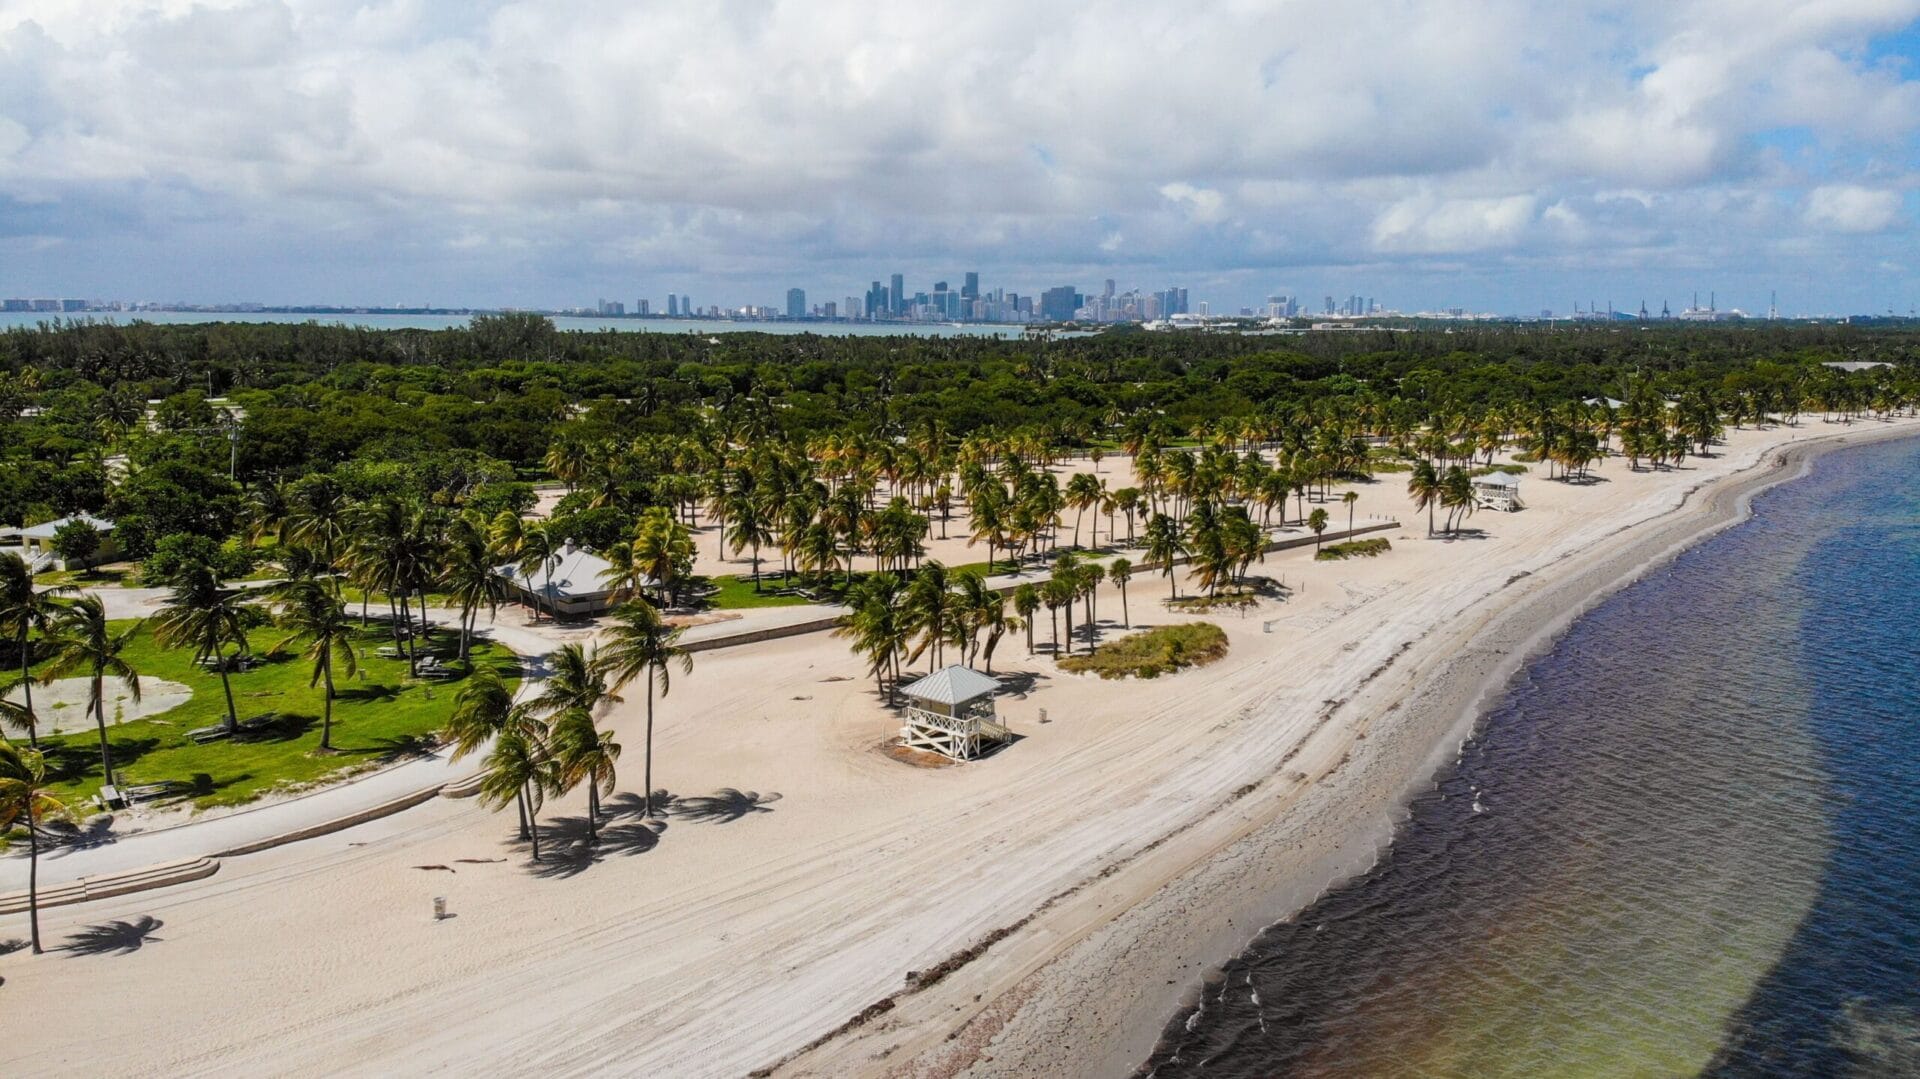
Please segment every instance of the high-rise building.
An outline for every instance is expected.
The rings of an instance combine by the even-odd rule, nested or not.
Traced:
[[[890,291],[891,303],[889,310],[896,315],[903,315],[906,311],[906,305],[903,274],[896,273],[891,276],[890,283]]]
[[[1047,321],[1062,322],[1071,321],[1081,302],[1073,286],[1060,286],[1043,291],[1039,304],[1041,317]]]
[[[677,317],[681,314],[679,298],[676,293],[669,293],[667,313],[669,317]]]
[[[969,303],[980,297],[979,286],[979,272],[965,272],[961,292],[961,298]]]
[[[650,300],[643,298],[636,301],[636,311],[639,316],[645,317],[651,315],[650,306]]]
[[[1105,279],[1102,295],[1104,299],[1111,301],[1115,295],[1116,291],[1116,283],[1114,279]]]
[[[796,288],[789,288],[786,295],[786,313],[788,318],[793,319],[805,318],[806,314],[806,302],[804,289]]]

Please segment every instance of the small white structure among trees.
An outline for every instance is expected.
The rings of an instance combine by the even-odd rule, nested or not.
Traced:
[[[1519,496],[1519,477],[1501,471],[1473,478],[1472,484],[1476,500],[1481,506],[1502,511],[1513,511],[1522,508]]]
[[[918,680],[900,690],[909,700],[901,730],[901,740],[906,747],[939,753],[955,760],[968,760],[980,756],[988,742],[1007,742],[1012,734],[997,718],[993,698],[1001,686],[997,679],[961,665],[951,665]]]

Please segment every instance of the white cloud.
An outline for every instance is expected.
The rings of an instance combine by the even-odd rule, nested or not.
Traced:
[[[762,280],[803,274],[830,294],[882,268],[984,262],[1061,276],[1126,259],[1153,274],[1365,263],[1373,275],[1450,254],[1475,265],[1593,255],[1613,242],[1624,265],[1666,266],[1710,243],[1723,259],[1762,258],[1782,233],[1871,232],[1893,222],[1920,124],[1920,65],[1868,59],[1867,41],[1920,19],[1920,0],[1568,0],[1450,0],[1357,7],[1342,0],[1121,0],[1042,28],[1031,2],[930,0],[908,18],[876,18],[870,6],[820,0],[177,0],[8,0],[0,5],[0,235],[62,235],[72,261],[0,264],[0,289],[48,290],[62,272],[112,281],[120,245],[151,241],[155,260],[203,260],[156,274],[161,284],[191,279],[222,295],[283,271],[342,300],[369,272],[443,276],[447,291],[599,273]],[[1789,127],[1812,149],[1782,156],[1762,141]],[[423,251],[458,251],[460,262],[407,262]],[[552,301],[552,292],[473,300]]]
[[[1226,204],[1223,195],[1217,190],[1201,188],[1182,182],[1165,184],[1159,189],[1162,196],[1174,203],[1183,206],[1187,214],[1193,221],[1201,223],[1216,223],[1225,217]]]
[[[1845,233],[1873,233],[1886,229],[1897,219],[1901,206],[1900,192],[1850,185],[1826,185],[1813,189],[1808,196],[1804,215],[1809,224],[1821,229]]]
[[[1451,254],[1476,252],[1511,247],[1521,240],[1534,219],[1535,198],[1529,194],[1503,197],[1438,199],[1421,195],[1394,203],[1375,218],[1372,227],[1372,243],[1376,250],[1413,254]]]

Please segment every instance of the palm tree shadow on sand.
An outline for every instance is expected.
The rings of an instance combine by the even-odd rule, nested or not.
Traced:
[[[655,806],[667,816],[694,822],[719,823],[731,823],[752,814],[772,812],[770,805],[783,797],[777,792],[762,793],[731,788],[723,788],[708,796],[678,796],[664,791],[655,793]]]
[[[664,820],[614,820],[611,813],[605,813],[598,829],[598,843],[590,842],[586,818],[582,815],[555,818],[542,822],[541,859],[526,863],[526,871],[539,879],[567,879],[578,875],[606,857],[644,854],[658,846],[660,834],[668,826]],[[513,847],[530,855],[531,843],[516,839]]]
[[[164,925],[162,920],[146,915],[130,920],[119,920],[83,927],[71,936],[58,948],[72,956],[93,956],[115,954],[130,954],[150,943],[159,942],[163,939],[152,935]]]

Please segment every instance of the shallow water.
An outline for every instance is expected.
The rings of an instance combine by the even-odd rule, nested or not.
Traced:
[[[1803,479],[1760,496],[1753,520],[1714,537],[1601,604],[1519,674],[1449,773],[1413,804],[1411,818],[1377,869],[1259,937],[1194,1011],[1176,1017],[1148,1067],[1158,1076],[1920,1075],[1920,599],[1920,439],[1830,453]]]

